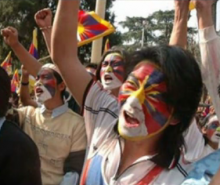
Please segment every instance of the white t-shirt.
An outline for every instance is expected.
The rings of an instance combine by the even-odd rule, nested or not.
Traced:
[[[149,160],[154,156],[144,156],[139,159],[119,176],[116,174],[119,166],[124,145],[124,141],[117,133],[114,128],[118,120],[118,103],[116,98],[103,90],[101,84],[97,83],[93,84],[88,93],[86,98],[85,105],[84,115],[86,126],[87,136],[89,145],[89,149],[81,179],[81,184],[84,185],[92,184],[99,185],[117,185],[115,184],[127,185],[140,184],[138,183],[146,184],[145,178],[148,173],[152,179],[150,185],[179,185],[187,175],[187,173],[190,169],[189,163],[185,163],[181,156],[177,166],[171,170],[163,170],[154,178],[156,171],[152,170],[155,166],[155,164]]]

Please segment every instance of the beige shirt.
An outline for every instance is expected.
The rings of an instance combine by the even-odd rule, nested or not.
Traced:
[[[19,117],[21,126],[25,132],[31,137],[36,144],[38,148],[40,156],[41,162],[41,173],[42,177],[43,185],[58,185],[62,180],[64,174],[63,169],[65,160],[68,156],[70,152],[85,150],[86,146],[86,135],[84,125],[83,118],[69,109],[67,107],[65,111],[61,111],[61,113],[58,111],[49,112],[45,110],[43,111],[39,108],[34,108],[30,106],[18,109]]]

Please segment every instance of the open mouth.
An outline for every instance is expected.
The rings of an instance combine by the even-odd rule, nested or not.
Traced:
[[[217,133],[216,136],[220,137],[220,133]]]
[[[107,83],[108,83],[112,82],[113,78],[109,75],[105,75],[104,78]]]
[[[133,115],[126,111],[124,111],[124,115],[126,123],[126,126],[130,128],[134,128],[139,126],[140,124],[139,120],[133,116]]]
[[[39,88],[36,88],[35,92],[37,96],[41,95],[43,92],[43,90],[42,89],[38,87]]]

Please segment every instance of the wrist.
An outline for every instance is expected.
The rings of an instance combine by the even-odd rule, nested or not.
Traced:
[[[53,28],[52,27],[51,25],[49,26],[40,27],[40,30],[43,32],[50,30],[49,31]]]
[[[20,42],[18,41],[14,43],[9,46],[14,50],[15,50],[19,47],[21,46]]]
[[[21,83],[22,86],[28,86],[29,85],[29,81],[27,82],[22,80]]]
[[[25,83],[29,82],[29,75],[26,75],[22,74],[21,79],[21,81]]]

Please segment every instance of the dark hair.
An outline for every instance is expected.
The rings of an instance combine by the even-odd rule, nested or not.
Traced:
[[[11,87],[10,78],[5,70],[1,67],[0,68],[0,117],[4,117],[6,114],[9,107],[9,99],[11,95]]]
[[[174,158],[178,161],[181,153],[181,148],[185,146],[183,132],[186,131],[190,124],[192,119],[195,114],[201,97],[202,89],[202,80],[200,70],[198,65],[196,61],[192,55],[187,51],[179,47],[171,46],[159,46],[157,47],[152,47],[141,50],[136,52],[132,54],[131,59],[125,66],[126,77],[138,63],[144,60],[148,60],[156,64],[160,67],[162,71],[165,75],[165,79],[167,84],[167,92],[164,96],[166,103],[174,108],[173,117],[180,122],[176,125],[171,125],[166,128],[160,141],[158,148],[158,155],[153,158],[152,161],[161,166],[167,169]]]
[[[97,70],[98,66],[98,64],[93,63],[89,63],[84,67],[88,68],[92,68],[96,70]]]
[[[123,58],[125,63],[126,61],[127,63],[128,57],[127,51],[126,53],[122,48],[114,46],[113,48],[112,48],[106,52],[104,54],[102,57],[97,69],[96,74],[96,79],[100,81],[101,81],[100,73],[102,65],[102,63],[106,57],[108,55],[112,53],[117,53],[121,55]]]

